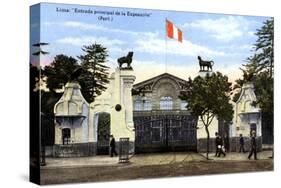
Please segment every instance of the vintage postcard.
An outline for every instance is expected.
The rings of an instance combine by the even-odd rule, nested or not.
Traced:
[[[270,17],[219,14],[162,10],[124,8],[68,4],[40,3],[30,7],[30,149],[30,181],[40,184],[51,184],[108,181],[200,175],[263,171],[273,171],[274,146],[273,140],[273,125],[274,35],[274,18]]]

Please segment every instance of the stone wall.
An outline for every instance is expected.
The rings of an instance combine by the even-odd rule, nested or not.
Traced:
[[[205,138],[199,138],[197,141],[197,152],[206,152],[207,150],[207,139]],[[216,151],[215,142],[215,138],[210,138],[209,141],[209,152],[214,152]]]
[[[91,156],[96,155],[97,148],[97,144],[95,143],[80,143],[78,144],[60,145],[54,145],[53,148],[53,157],[78,157]]]
[[[230,146],[229,150],[231,151],[229,152],[239,152],[239,137],[231,137],[229,140]],[[207,144],[207,139],[205,138],[201,138],[197,140],[197,151],[200,152],[206,152]],[[247,153],[250,149],[251,143],[251,138],[249,137],[244,137],[244,148]],[[216,151],[215,142],[215,138],[210,138],[209,146],[209,150],[210,152],[214,152]],[[257,150],[260,151],[262,150],[262,137],[258,137],[256,138],[257,142]]]
[[[63,157],[67,158],[68,157],[78,157],[93,156],[97,155],[97,143],[92,143],[94,142],[90,143],[83,143],[75,144],[63,145],[59,145],[49,146],[45,148],[45,153],[46,157]],[[129,155],[134,154],[134,142],[130,141],[129,144]],[[116,150],[118,154],[119,152],[119,143],[117,140],[116,145]]]
[[[239,141],[239,137],[232,137],[229,142],[230,144],[230,151],[233,152],[239,152],[239,148],[240,146]],[[250,150],[251,146],[251,138],[249,137],[244,137],[244,144],[245,142],[244,147],[245,151],[248,152]],[[261,151],[262,149],[262,137],[258,137],[256,138],[257,144],[257,151]]]

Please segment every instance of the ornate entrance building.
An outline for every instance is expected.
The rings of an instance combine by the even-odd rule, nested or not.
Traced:
[[[197,147],[197,118],[192,116],[188,110],[186,109],[187,103],[178,98],[180,91],[185,91],[185,80],[179,78],[167,73],[163,74],[137,84],[133,86],[133,94],[134,108],[133,115],[135,130],[135,153],[153,152],[176,151],[196,151]]]

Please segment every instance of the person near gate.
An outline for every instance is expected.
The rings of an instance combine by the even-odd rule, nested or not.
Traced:
[[[251,147],[250,152],[248,158],[250,160],[252,155],[254,154],[254,159],[257,160],[257,148],[256,139],[256,135],[255,131],[252,131],[251,136]]]
[[[219,135],[218,136],[218,156],[219,158],[222,153],[224,156],[226,156],[226,155],[223,142],[223,138]]]
[[[239,139],[239,145],[240,145],[239,149],[239,153],[243,152],[244,153],[245,153],[244,144],[244,138],[242,134],[240,134]]]
[[[115,149],[115,139],[113,135],[110,135],[110,157],[113,157],[113,155],[117,156],[118,155]]]
[[[215,134],[216,138],[215,139],[215,144],[216,150],[215,157],[217,157],[219,152],[219,147],[218,149],[219,141],[219,136],[217,132]]]

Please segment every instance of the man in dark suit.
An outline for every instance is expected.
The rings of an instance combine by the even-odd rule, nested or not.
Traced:
[[[225,157],[226,155],[226,154],[223,148],[224,147],[223,143],[223,139],[219,134],[218,137],[218,156],[219,158],[222,153]]]
[[[113,135],[110,135],[110,157],[113,157],[113,155],[117,156],[117,153],[115,149],[115,139]]]
[[[257,160],[257,151],[256,136],[255,131],[252,131],[251,142],[251,147],[250,152],[248,158],[250,161],[252,154],[254,154],[254,159]]]
[[[218,149],[219,141],[219,136],[217,132],[215,134],[216,138],[215,139],[215,144],[216,150],[215,157],[217,157],[219,152],[219,147]]]
[[[245,153],[244,144],[244,139],[242,134],[240,134],[239,141],[240,146],[239,149],[239,153],[241,153],[241,152]]]

